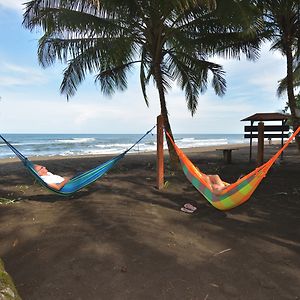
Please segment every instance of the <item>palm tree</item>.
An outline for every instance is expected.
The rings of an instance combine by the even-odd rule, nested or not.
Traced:
[[[196,112],[199,94],[205,92],[210,80],[216,94],[221,96],[225,93],[226,85],[222,66],[208,60],[213,54],[238,57],[243,51],[249,59],[257,57],[258,41],[248,25],[252,16],[246,13],[244,7],[250,1],[220,0],[101,0],[47,0],[34,0],[27,3],[23,23],[30,31],[39,26],[45,31],[39,42],[38,57],[42,66],[46,67],[58,60],[67,64],[60,89],[68,98],[74,95],[78,86],[85,78],[88,73],[96,74],[95,81],[99,82],[103,93],[109,95],[118,90],[127,88],[127,73],[137,63],[139,67],[140,83],[145,101],[148,106],[146,87],[152,78],[157,88],[165,129],[172,135],[166,102],[166,93],[171,86],[171,82],[176,81],[185,93],[188,108],[192,115]],[[176,157],[173,147],[169,145],[171,163]]]
[[[295,58],[294,61],[293,80],[293,85],[294,89],[298,88],[299,90],[300,84],[300,56],[295,55],[294,58]],[[284,95],[286,93],[287,89],[287,77],[286,77],[281,80],[280,79],[279,85],[277,91],[278,96],[280,97]],[[300,118],[299,117],[299,114],[297,114],[297,108],[299,112],[300,110],[300,93],[297,94],[299,95],[295,95],[296,113],[296,117]],[[287,103],[286,111],[289,107],[289,103]]]
[[[288,97],[288,105],[290,109],[294,131],[300,124],[300,120],[296,115],[296,110],[297,106],[296,99],[294,92],[294,86],[299,80],[299,66],[300,44],[300,5],[299,0],[266,0],[257,2],[261,5],[266,26],[266,31],[268,34],[268,38],[272,43],[271,49],[280,51],[286,58],[287,76],[280,83],[278,91],[279,94],[286,90]],[[299,150],[300,152],[300,137],[296,138]]]
[[[299,89],[300,85],[300,63],[294,65],[296,65],[296,66],[293,72],[293,85],[294,89],[297,88]],[[282,97],[286,93],[287,89],[287,77],[286,77],[279,81],[279,85],[277,91],[277,93],[278,97]],[[295,109],[296,117],[299,118],[300,116],[299,114],[300,110],[300,94],[299,92],[296,96],[295,94]],[[289,107],[289,102],[287,102],[284,110],[285,112],[288,111]]]

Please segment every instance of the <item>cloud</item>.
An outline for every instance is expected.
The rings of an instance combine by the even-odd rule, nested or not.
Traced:
[[[29,94],[19,91],[18,94],[11,92],[7,92],[3,95],[3,99],[0,103],[0,120],[4,125],[2,132],[35,133],[137,133],[141,133],[148,129],[155,124],[157,113],[153,114],[139,97],[132,97],[132,91],[125,92],[122,96],[118,95],[115,99],[107,99],[99,97],[99,94],[91,92],[90,93],[84,92],[80,93],[68,102],[57,95],[48,93],[40,94]]]
[[[265,43],[261,49],[260,58],[256,61],[249,61],[244,58],[240,60],[226,60],[222,58],[218,58],[216,62],[222,65],[226,73],[226,78],[229,84],[231,83],[236,84],[236,82],[240,82],[243,88],[246,86],[259,89],[260,92],[269,93],[269,95],[275,95],[279,80],[286,76],[286,65],[285,58],[278,52],[269,51],[270,47],[270,43]]]
[[[9,8],[7,9],[18,10],[16,11],[22,12],[22,10],[24,7],[24,0],[0,0],[0,7]]]
[[[5,87],[23,85],[21,86],[28,85],[33,85],[39,83],[39,84],[47,82],[47,79],[44,71],[43,73],[42,70],[13,64],[11,63],[1,63],[0,61],[0,86]]]
[[[96,121],[100,119],[105,119],[110,117],[108,116],[112,116],[115,118],[119,118],[120,120],[123,116],[123,112],[122,109],[120,109],[111,104],[105,105],[100,105],[100,103],[92,103],[84,104],[86,103],[82,103],[80,104],[69,104],[70,109],[70,113],[74,116],[74,124],[79,127],[89,123],[89,122]]]
[[[93,79],[88,77],[84,84],[80,86],[76,95],[67,102],[59,93],[59,86],[62,79],[60,67],[43,70],[26,60],[27,65],[14,63],[0,56],[0,87],[10,87],[1,91],[2,100],[0,104],[0,120],[3,125],[2,132],[61,133],[141,133],[153,126],[160,111],[160,104],[157,90],[154,86],[150,86],[148,92],[150,108],[145,105],[138,80],[138,71],[129,79],[128,89],[124,92],[118,92],[110,98],[104,97],[99,90],[93,83]],[[240,120],[257,112],[273,112],[283,107],[282,102],[277,100],[275,94],[278,79],[282,78],[285,71],[285,65],[281,56],[272,54],[265,50],[260,60],[256,62],[249,62],[245,60],[237,61],[221,61],[226,71],[226,78],[228,85],[228,91],[225,96],[221,98],[215,95],[210,84],[206,93],[198,98],[198,110],[193,118],[187,108],[184,92],[175,84],[166,96],[170,123],[175,133],[242,133],[244,124]],[[34,117],[29,119],[35,112],[39,112]]]
[[[23,6],[24,1],[22,0],[0,0],[0,7],[2,7],[14,10],[21,12],[22,12]]]

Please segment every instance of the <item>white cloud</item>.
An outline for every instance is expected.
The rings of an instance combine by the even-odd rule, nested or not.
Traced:
[[[134,74],[128,85],[128,90],[122,93],[118,92],[111,98],[103,97],[98,89],[93,84],[93,79],[87,78],[86,82],[79,88],[75,97],[68,102],[59,93],[59,86],[62,79],[61,67],[44,70],[38,67],[31,67],[27,65],[12,63],[0,56],[0,87],[10,87],[1,91],[2,100],[0,104],[0,121],[2,125],[2,132],[35,133],[141,133],[153,126],[160,111],[159,99],[157,89],[151,85],[148,92],[150,108],[146,107],[137,78],[139,74]],[[225,96],[221,98],[215,95],[210,85],[206,94],[200,95],[198,109],[193,118],[188,110],[184,94],[179,87],[174,84],[171,91],[166,95],[167,106],[169,111],[171,125],[175,133],[242,133],[244,124],[240,120],[257,112],[273,112],[283,107],[282,102],[277,100],[275,95],[277,80],[284,76],[285,66],[281,56],[266,52],[258,62],[238,61],[221,61],[227,73],[228,91]],[[30,66],[36,66],[33,62]]]
[[[24,2],[26,2],[23,0],[0,0],[0,8],[2,5],[2,7],[11,9],[16,10],[20,12],[22,12]]]
[[[3,62],[2,69],[3,67],[6,71],[10,71],[18,73],[23,73],[27,74],[29,70],[31,73],[32,71],[32,69],[30,68],[26,68],[22,66],[11,64],[13,63],[9,63],[5,62],[4,64]]]
[[[226,78],[229,84],[231,82],[235,82],[239,81],[243,87],[247,86],[251,86],[254,88],[258,88],[262,92],[268,93],[274,97],[276,93],[276,90],[278,85],[278,81],[284,77],[286,73],[286,66],[285,58],[278,52],[269,51],[270,47],[270,43],[265,43],[262,47],[259,60],[254,61],[249,61],[244,58],[240,60],[226,60],[222,58],[219,58],[215,61],[223,66],[226,73]]]
[[[47,79],[45,73],[40,69],[36,69],[34,68],[21,66],[10,63],[4,62],[6,63],[0,63],[0,86],[4,87],[20,85],[30,85],[40,83],[38,84],[47,82]]]
[[[47,93],[40,95],[18,94],[10,94],[6,93],[0,103],[0,120],[1,124],[5,124],[2,128],[2,132],[62,133],[141,133],[148,129],[155,124],[157,114],[148,109],[142,100],[138,96],[133,97],[131,90],[113,99],[103,99],[97,95],[99,100],[95,101],[95,93],[80,93],[68,102],[64,98]]]

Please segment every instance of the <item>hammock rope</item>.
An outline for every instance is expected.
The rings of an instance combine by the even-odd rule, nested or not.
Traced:
[[[87,171],[74,176],[59,190],[53,188],[43,181],[43,179],[39,176],[34,167],[35,165],[24,155],[1,135],[0,137],[6,144],[16,155],[23,163],[24,165],[39,183],[43,186],[55,193],[62,196],[67,196],[72,194],[85,187],[100,178],[112,168],[120,160],[132,149],[151,132],[157,126],[155,125],[149,130],[131,146],[122,153],[111,159]]]
[[[239,179],[235,182],[226,186],[219,196],[214,194],[210,185],[204,178],[203,174],[190,160],[176,144],[167,131],[166,130],[166,135],[173,145],[176,152],[179,158],[185,175],[192,184],[214,207],[220,210],[228,210],[240,205],[248,200],[266,175],[271,167],[281,154],[288,146],[293,139],[300,133],[300,126],[299,128],[291,135],[282,148],[265,163],[248,174]]]

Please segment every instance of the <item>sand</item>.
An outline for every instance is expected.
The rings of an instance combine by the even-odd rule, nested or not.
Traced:
[[[300,157],[296,155],[296,145],[290,145],[282,160],[275,164],[248,202],[230,211],[224,212],[216,210],[194,189],[181,172],[175,174],[166,169],[166,189],[156,190],[155,154],[128,155],[119,164],[100,180],[70,197],[61,197],[51,193],[36,183],[17,159],[0,160],[0,198],[11,199],[13,203],[0,205],[0,255],[23,300],[47,300],[150,299],[263,299],[300,299]],[[255,169],[255,163],[249,163],[249,147],[240,147],[233,155],[233,164],[224,164],[220,153],[212,148],[187,150],[188,155],[204,173],[218,173],[226,181],[234,181],[241,175]],[[95,166],[109,157],[39,158],[32,159],[37,163],[45,165],[52,171],[60,175],[69,176]],[[180,207],[188,201],[198,208],[194,214],[187,214],[180,211]],[[279,146],[266,146],[266,158],[277,151]]]

